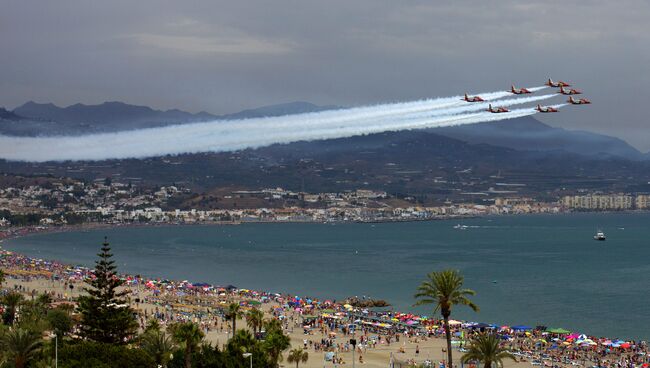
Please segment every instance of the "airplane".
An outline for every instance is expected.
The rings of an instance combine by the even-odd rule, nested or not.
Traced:
[[[560,86],[558,93],[565,95],[572,95],[581,94],[582,92],[578,90],[574,89],[565,90],[563,87],[564,86]]]
[[[514,85],[511,85],[511,90],[510,92],[517,95],[522,94],[528,94],[533,93],[525,88],[521,88],[517,89]]]
[[[484,102],[485,100],[479,96],[468,96],[466,92],[463,100],[467,102]]]
[[[577,99],[579,100],[574,100],[572,96],[569,96],[569,99],[566,101],[574,105],[589,104],[591,104],[592,103],[588,100],[583,98]]]
[[[554,82],[549,78],[545,85],[551,87],[566,87],[571,86],[570,84],[562,81]]]
[[[489,104],[489,108],[486,110],[492,113],[505,113],[510,111],[507,108],[503,107],[499,107],[493,108],[491,104]]]
[[[541,113],[545,113],[558,112],[558,109],[549,106],[547,107],[542,107],[539,103],[536,108],[537,111]]]

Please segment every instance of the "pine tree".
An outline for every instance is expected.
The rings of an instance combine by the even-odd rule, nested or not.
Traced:
[[[138,325],[134,316],[134,311],[128,306],[126,298],[128,291],[117,291],[125,283],[118,277],[112,256],[110,245],[105,237],[93,274],[95,277],[85,281],[89,286],[83,289],[88,295],[78,297],[78,309],[81,315],[81,336],[87,339],[105,343],[123,344],[136,333]]]

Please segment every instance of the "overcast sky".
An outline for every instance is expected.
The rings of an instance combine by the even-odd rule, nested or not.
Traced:
[[[620,137],[644,151],[650,150],[650,128],[646,117],[650,104],[650,1],[568,1],[564,0],[458,1],[333,0],[321,1],[131,1],[66,1],[0,0],[0,104],[12,108],[31,100],[65,106],[79,102],[90,104],[117,100],[161,109],[178,108],[194,112],[203,110],[218,114],[264,105],[300,100],[316,103],[349,106],[504,89],[512,85],[537,86],[549,77],[571,81],[595,103],[590,106],[566,107],[558,114],[538,118],[554,126],[600,132]]]

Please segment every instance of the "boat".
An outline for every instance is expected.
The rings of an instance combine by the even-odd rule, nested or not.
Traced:
[[[458,224],[453,227],[455,229],[465,230],[469,227],[466,225],[465,225]]]
[[[595,236],[594,234],[594,239],[598,241],[605,241],[606,239],[606,237],[603,231],[599,230],[598,230],[596,234]]]

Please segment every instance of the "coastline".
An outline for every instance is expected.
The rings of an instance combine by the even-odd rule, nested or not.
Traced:
[[[348,336],[355,338],[358,332],[365,343],[359,347],[358,354],[365,356],[364,366],[381,367],[390,361],[410,365],[421,362],[443,362],[446,355],[437,353],[444,347],[444,334],[439,317],[427,317],[410,313],[371,311],[362,307],[348,306],[347,302],[289,294],[207,284],[121,274],[132,297],[130,302],[140,316],[141,328],[146,324],[148,314],[160,320],[163,325],[180,319],[198,322],[209,340],[218,344],[228,339],[230,327],[221,310],[227,303],[236,302],[248,309],[259,304],[271,318],[278,318],[284,322],[283,329],[290,337],[293,345],[315,348],[306,367],[318,367],[327,365],[327,354],[318,347],[324,342],[337,344],[333,354],[341,359],[354,359],[346,340]],[[563,367],[600,365],[601,360],[614,362],[639,348],[647,349],[645,342],[627,341],[563,332],[548,331],[526,326],[503,326],[452,319],[453,343],[457,360],[469,335],[487,329],[507,338],[505,343],[520,360],[506,363],[505,367],[526,367],[532,365],[550,365]],[[23,265],[9,271],[8,285],[20,285],[25,293],[33,290],[50,292],[64,302],[74,303],[73,297],[78,296],[84,281],[91,269],[31,258],[0,249],[0,259],[5,265],[8,258],[21,261],[15,265]],[[356,328],[351,331],[346,327],[354,323]],[[559,345],[571,349],[554,350]],[[604,354],[592,355],[596,350]],[[319,333],[322,338],[319,344],[317,337]],[[546,341],[559,341],[552,345]],[[240,326],[246,322],[242,318]]]
[[[226,273],[226,277],[211,277],[207,278],[200,276],[197,277],[195,273],[190,272],[188,275],[191,279],[202,280],[208,280],[212,282],[219,282],[220,280],[229,281],[237,285],[251,286],[268,290],[278,290],[284,292],[293,290],[301,293],[312,293],[316,291],[316,296],[321,297],[333,296],[331,292],[337,284],[332,283],[330,287],[323,287],[321,283],[315,284],[311,284],[311,288],[307,287],[303,288],[299,287],[296,291],[293,287],[281,287],[285,284],[279,283],[280,287],[276,287],[278,283],[273,284],[271,288],[265,289],[270,283],[262,282],[257,283],[253,278],[253,282],[243,281],[243,278],[230,279]],[[70,226],[63,228],[55,228],[56,232],[73,232],[79,230],[83,232],[88,231],[101,231],[101,229],[106,229],[132,227],[138,228],[159,227],[171,227],[170,233],[176,233],[173,228],[184,224],[135,224],[116,226],[107,226],[102,224],[99,226],[82,226],[80,227]],[[394,300],[395,295],[391,294],[387,295],[380,292],[382,288],[376,289],[378,288],[368,290],[364,285],[360,291],[366,295],[371,295],[375,298],[382,298],[387,299],[390,303],[401,306],[402,310],[410,310],[404,304],[401,299]],[[544,315],[546,314],[530,314],[531,318],[527,318],[524,313],[518,313],[518,317],[502,320],[500,316],[484,317],[477,316],[477,318],[483,318],[488,321],[495,322],[499,321],[506,322],[526,322],[535,323],[535,320],[530,320],[540,316],[541,321],[545,320]],[[493,290],[509,287],[506,279],[502,279],[501,277],[495,277],[499,279],[499,285],[496,289],[489,281],[493,279],[491,276],[488,281],[488,288],[482,287],[481,294],[488,293],[493,293]],[[148,268],[148,270],[143,273],[151,277],[157,277],[162,278],[166,276],[169,277],[170,275],[164,272],[160,272],[165,268],[155,268],[157,269]],[[379,229],[384,229],[381,231],[387,231],[392,232],[395,227],[383,227],[377,226],[377,229],[371,229],[370,226],[366,227],[362,226],[357,229],[367,229],[365,231],[373,231],[373,234],[378,234]],[[456,230],[451,230],[451,226],[455,223],[447,221],[447,224],[441,224],[434,227],[438,229],[443,228],[449,228],[448,232],[449,236],[456,237]],[[190,234],[194,233],[193,227],[213,227],[216,225],[214,224],[199,223],[201,224],[191,224],[192,226],[182,226],[189,228],[185,233]],[[183,272],[187,271],[187,267],[182,269],[186,271],[181,271],[181,268],[177,268],[175,273],[172,273],[172,277],[179,279],[185,279],[186,277]],[[356,295],[356,291],[352,293],[348,292],[350,288],[344,288],[342,292],[338,294],[335,291],[333,294],[339,297]],[[72,264],[78,264],[75,260],[74,253],[70,253],[71,257],[64,256],[65,262]],[[314,228],[322,229],[322,231],[327,232],[336,231],[337,233],[345,229],[339,230],[336,227],[329,231],[329,227],[322,227],[318,226]],[[516,219],[523,216],[516,215],[508,216],[497,215],[499,216],[490,216],[493,218],[498,218],[509,217],[513,219]],[[483,220],[483,227],[487,229],[486,231],[492,232],[495,230],[488,230],[494,226]],[[128,261],[131,268],[128,272],[140,272],[139,267],[133,268],[134,262]],[[564,319],[557,319],[553,325],[560,325],[564,327],[570,327],[565,325]],[[558,216],[542,215],[535,215],[533,216],[524,216],[527,217],[551,218],[555,218]],[[299,226],[295,229],[307,229],[299,232],[307,234],[311,231],[309,227],[306,228]],[[590,324],[584,324],[580,325],[575,322],[572,327],[576,328],[581,326],[586,327],[588,331]],[[248,230],[244,229],[237,229],[233,228],[232,230],[238,233],[248,233]],[[502,232],[512,233],[511,232],[509,225],[505,227],[501,226]],[[266,232],[267,227],[260,225],[257,231]],[[88,261],[88,257],[84,257],[83,264],[88,265],[92,264]],[[158,234],[157,230],[144,232],[144,234]],[[470,232],[460,232],[457,234],[467,234],[459,236],[465,237],[469,236]],[[633,337],[638,335],[633,329],[628,329]],[[620,336],[630,336],[625,333],[616,333],[612,335]],[[429,225],[424,225],[416,228],[425,229],[430,229]],[[29,253],[33,256],[39,257],[40,251],[38,253],[34,252]],[[589,234],[587,244],[592,245],[591,240],[591,234]],[[620,234],[621,236],[626,235],[632,229],[628,229],[628,231],[622,232]],[[584,213],[578,213],[578,218],[583,218]],[[79,234],[78,238],[83,239],[85,235]],[[58,258],[50,256],[45,259],[58,259]],[[26,235],[22,236],[26,236],[38,234],[38,232]],[[280,226],[273,228],[277,229],[284,229]],[[583,221],[591,224],[592,220]],[[294,285],[296,282],[286,284],[287,285]],[[607,335],[606,328],[602,333]],[[46,245],[47,241],[45,238],[43,244]],[[221,230],[214,230],[218,233],[221,233]],[[418,271],[418,273],[423,275],[422,271]],[[518,225],[521,221],[514,222]],[[531,221],[526,221],[526,223],[531,224]],[[537,220],[533,220],[533,223],[537,223]],[[274,222],[277,224],[287,224],[285,223],[280,223]],[[28,245],[28,241],[22,244]],[[357,248],[350,248],[354,251]],[[639,218],[643,221],[643,217]],[[559,222],[555,219],[555,223]],[[43,254],[47,254],[47,252],[43,252]],[[472,281],[473,285],[476,281]],[[365,292],[369,290],[369,294]],[[361,248],[358,248],[362,253]],[[265,225],[270,223],[266,222]],[[490,222],[493,220],[487,220]],[[299,222],[302,224],[305,222]],[[254,225],[256,223],[250,223]],[[397,227],[400,229],[403,227]],[[407,227],[410,229],[413,227]],[[231,230],[225,230],[229,232]],[[277,230],[281,232],[283,230]],[[138,233],[142,233],[139,230]],[[45,249],[42,246],[41,249]],[[249,277],[248,280],[252,280]],[[124,239],[121,240],[123,243]],[[560,220],[561,222],[565,220]],[[509,221],[508,223],[513,223]],[[236,240],[236,242],[241,240]]]
[[[421,222],[462,220],[506,216],[557,216],[575,214],[650,214],[650,210],[635,209],[637,210],[603,211],[590,211],[568,210],[555,213],[547,212],[519,213],[497,214],[443,216],[419,219],[415,218],[360,221],[358,220],[332,220],[323,222],[310,220],[272,220],[240,221],[217,221],[183,222],[174,221],[164,222],[142,222],[120,223],[87,223],[72,225],[41,225],[18,227],[10,227],[0,228],[0,245],[3,240],[19,238],[32,235],[53,233],[72,232],[82,232],[110,228],[168,227],[175,226],[232,226],[248,224],[342,224],[365,223],[371,224],[388,223],[400,223]]]

